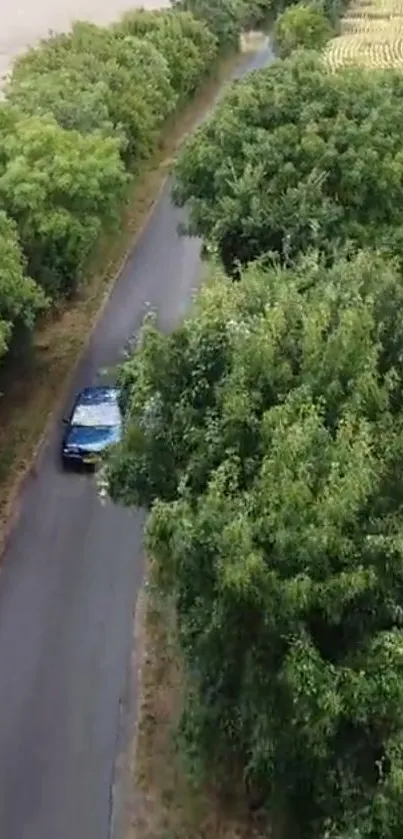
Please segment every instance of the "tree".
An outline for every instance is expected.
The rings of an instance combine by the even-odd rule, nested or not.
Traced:
[[[304,48],[314,50],[321,50],[332,35],[332,27],[322,11],[315,6],[302,2],[288,8],[277,18],[274,29],[274,39],[277,51],[280,57],[285,58],[298,48]]]
[[[376,244],[402,258],[403,162],[400,139],[403,131],[403,77],[392,71],[368,71],[352,68],[335,73],[327,72],[318,54],[302,52],[250,75],[245,81],[237,82],[218,105],[215,112],[187,143],[177,162],[174,195],[177,204],[189,206],[189,231],[215,244],[228,270],[232,271],[238,262],[245,264],[270,252],[280,255],[282,261],[292,260],[302,251],[314,247],[331,259],[335,248],[348,242],[360,247]]]
[[[4,212],[0,210],[0,357],[2,360],[17,333],[21,341],[23,336],[32,332],[38,312],[45,307],[46,303],[45,297],[41,289],[26,275],[24,263],[19,245],[16,228],[13,222],[6,216]]]
[[[119,154],[118,143],[113,139],[100,137],[95,134],[83,135],[75,131],[64,131],[52,120],[33,117],[16,119],[13,130],[9,129],[0,140],[0,155],[3,159],[3,170],[0,176],[0,205],[16,221],[23,252],[27,260],[29,274],[42,285],[51,297],[72,293],[80,279],[87,260],[103,227],[113,224],[117,220],[119,207],[124,197],[127,180]]]
[[[117,223],[129,180],[124,169],[136,174],[142,162],[157,146],[164,123],[179,105],[180,100],[195,90],[214,63],[217,53],[217,39],[204,23],[187,12],[167,10],[152,13],[136,12],[109,28],[83,22],[75,23],[69,33],[53,35],[16,59],[7,88],[7,101],[0,106],[0,209],[15,221],[28,272],[52,299],[73,293],[83,279],[88,261],[103,228]]]
[[[252,29],[261,25],[267,24],[273,18],[273,14],[278,10],[276,8],[277,4],[276,0],[251,0],[253,2],[243,3],[242,18],[242,27],[245,29]]]
[[[238,48],[242,31],[262,23],[273,10],[273,0],[233,0],[221,0],[220,4],[212,0],[171,0],[174,9],[179,9],[191,12],[195,17],[204,21],[217,38],[221,49],[232,48]]]
[[[69,34],[52,37],[17,60],[7,92],[9,101],[30,115],[53,115],[63,128],[86,132],[95,130],[119,138],[123,156],[129,168],[135,169],[139,163],[155,146],[158,132],[163,122],[176,106],[177,97],[170,82],[170,73],[166,61],[151,42],[132,37],[120,37],[112,30],[85,23],[76,23]]]
[[[210,31],[214,33],[217,38],[220,48],[233,47],[238,48],[242,29],[242,20],[246,13],[246,4],[241,0],[223,0],[219,3],[209,0],[174,0],[173,5],[174,9],[180,9],[189,12],[197,18],[205,22]]]
[[[160,586],[174,597],[180,643],[189,679],[181,731],[198,756],[223,774],[234,759],[267,796],[284,797],[309,837],[400,839],[403,810],[403,720],[402,505],[403,499],[402,458],[403,289],[399,270],[378,254],[360,253],[352,259],[339,258],[330,269],[314,254],[290,269],[251,267],[236,284],[218,274],[202,290],[190,315],[174,333],[165,337],[147,320],[134,355],[123,368],[121,380],[126,429],[124,439],[107,466],[112,498],[152,509],[147,526],[148,552],[156,559]]]
[[[150,12],[143,10],[126,13],[119,24],[115,28],[116,32],[143,38],[151,42],[161,52],[168,64],[172,86],[181,98],[185,98],[195,91],[203,77],[210,71],[217,54],[217,42],[215,36],[202,21],[196,19],[188,12],[166,10]]]
[[[339,34],[340,30],[340,25],[341,19],[345,10],[348,5],[348,0],[311,0],[311,5],[312,5],[324,14],[329,21],[335,34]]]
[[[61,127],[67,130],[78,130],[82,133],[97,131],[105,135],[113,135],[115,127],[111,118],[107,102],[109,92],[107,84],[100,78],[90,86],[78,68],[73,70],[65,67],[27,76],[17,80],[12,78],[7,92],[9,101],[27,115],[53,116]],[[121,143],[124,147],[124,137]]]

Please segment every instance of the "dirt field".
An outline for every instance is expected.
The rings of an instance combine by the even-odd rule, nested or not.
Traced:
[[[369,68],[392,68],[402,70],[403,66],[403,0],[353,0],[346,10],[346,16],[342,19],[340,36],[331,40],[327,46],[325,54],[329,66],[334,69],[353,63]]]
[[[168,0],[18,0],[14,3],[3,0],[2,7],[2,16],[0,34],[0,78],[6,73],[14,56],[48,34],[49,30],[60,31],[68,29],[74,19],[90,20],[97,23],[104,23],[117,18],[124,12],[133,7],[153,8],[164,5],[169,5]]]

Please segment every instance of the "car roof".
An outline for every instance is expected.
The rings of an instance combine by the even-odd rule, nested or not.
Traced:
[[[69,420],[69,424],[76,427],[81,426],[85,427],[120,426],[122,420],[118,398],[119,394],[119,390],[115,387],[103,386],[94,386],[83,389],[76,398]]]
[[[76,407],[79,405],[98,405],[104,402],[116,402],[118,398],[118,388],[111,386],[91,386],[83,389],[78,395],[76,401]]]

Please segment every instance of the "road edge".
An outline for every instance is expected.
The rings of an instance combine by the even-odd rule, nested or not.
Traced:
[[[102,317],[117,284],[132,253],[136,248],[150,221],[170,177],[172,168],[172,161],[168,160],[168,170],[163,176],[156,194],[139,228],[135,233],[124,253],[117,269],[112,276],[104,293],[81,348],[66,378],[61,391],[47,416],[43,430],[26,464],[21,468],[11,489],[4,513],[4,519],[0,532],[0,574],[2,560],[12,533],[17,525],[20,517],[20,508],[19,501],[26,484],[34,474],[39,465],[42,452],[53,422],[60,413],[65,402],[80,364],[88,348],[93,335]],[[190,129],[184,131],[178,140],[178,148],[197,127],[199,120],[197,116]],[[231,72],[228,77],[221,80],[220,90],[231,78]],[[245,53],[241,50],[238,55],[240,63],[245,57]],[[161,161],[161,169],[167,162]]]
[[[132,611],[131,620],[132,629],[129,634],[125,677],[119,702],[115,759],[112,767],[109,791],[108,839],[120,839],[127,823],[129,805],[128,792],[128,783],[130,776],[128,761],[136,756],[137,749],[139,712],[141,708],[140,691],[135,690],[141,683],[144,660],[147,654],[145,638],[142,632],[147,600],[147,575],[145,577]],[[128,244],[117,269],[113,273],[100,299],[100,304],[85,335],[83,343],[62,385],[59,393],[47,415],[42,432],[27,462],[19,472],[10,492],[0,535],[0,557],[1,561],[20,518],[22,497],[26,485],[40,467],[49,434],[53,424],[61,413],[79,367],[119,280],[133,252],[137,247],[149,224],[171,176],[171,165],[163,175],[154,198],[141,223]],[[178,143],[178,148],[189,134],[196,129],[200,121],[197,117],[190,129],[184,132]],[[229,73],[228,77],[221,80],[218,97],[228,82],[236,75]],[[239,52],[239,65],[249,57],[247,53]],[[214,101],[206,110],[201,122],[215,106]],[[258,54],[260,50],[258,46],[251,54]]]
[[[132,630],[130,634],[130,647],[127,664],[124,694],[124,698],[121,702],[119,716],[119,727],[117,739],[116,759],[113,769],[112,780],[110,788],[110,814],[108,828],[108,839],[124,839],[131,816],[130,807],[133,803],[133,790],[131,786],[131,771],[130,762],[136,760],[138,735],[138,726],[140,715],[140,702],[143,667],[147,652],[144,629],[147,607],[147,578],[148,568],[146,559],[145,566],[145,577],[133,610],[132,621]]]
[[[130,820],[134,814],[131,812],[136,805],[138,798],[132,787],[131,762],[136,762],[137,758],[139,731],[139,723],[141,718],[143,670],[148,654],[146,637],[144,627],[149,599],[148,584],[148,561],[146,556],[144,578],[133,608],[132,628],[124,689],[124,698],[121,702],[116,755],[110,789],[110,816],[108,828],[108,839],[125,839]],[[265,51],[270,42],[267,34],[258,32],[259,36],[263,36],[263,41],[250,51],[250,56],[256,56]],[[223,88],[231,79],[235,80],[238,76],[230,74],[224,81],[217,95],[219,99]],[[215,101],[202,118],[202,122],[216,106]],[[239,53],[244,61],[249,51]],[[194,129],[201,123],[196,122]],[[168,174],[164,183],[169,179]]]
[[[163,177],[157,193],[139,228],[134,235],[121,260],[118,268],[114,273],[102,298],[98,309],[78,355],[65,381],[56,401],[49,412],[43,430],[28,462],[16,479],[11,491],[7,506],[4,525],[0,534],[0,561],[2,559],[13,531],[18,523],[20,512],[19,500],[29,479],[34,475],[39,463],[45,444],[53,423],[60,413],[65,402],[82,359],[87,351],[94,333],[103,315],[118,282],[133,251],[137,246],[149,223],[170,177],[169,171]]]

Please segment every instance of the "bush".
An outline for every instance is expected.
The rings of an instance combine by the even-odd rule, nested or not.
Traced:
[[[16,226],[6,215],[3,211],[0,211],[0,358],[3,359],[16,337],[21,341],[32,332],[38,312],[42,310],[46,303],[45,296],[32,279],[26,275],[24,263],[18,240]]]
[[[403,767],[402,548],[402,429],[403,290],[400,272],[377,254],[361,253],[353,259],[339,259],[330,270],[313,254],[292,269],[252,267],[236,285],[218,275],[203,289],[190,316],[171,336],[162,335],[147,321],[136,352],[122,371],[123,403],[127,428],[124,441],[108,465],[112,498],[152,509],[148,524],[148,550],[158,563],[160,586],[175,598],[180,644],[190,678],[181,730],[193,754],[204,758],[208,772],[228,774],[228,765],[241,764],[246,780],[260,789],[265,801],[285,799],[304,835],[316,838],[400,839],[403,810],[401,779]]]
[[[323,12],[311,5],[303,3],[299,3],[287,9],[277,18],[274,29],[274,40],[277,52],[281,58],[287,57],[298,48],[303,48],[315,50],[321,50],[332,36],[332,27]]]
[[[171,83],[174,89],[181,98],[185,98],[192,94],[200,84],[202,78],[210,71],[217,56],[217,42],[211,31],[201,22],[188,13],[177,11],[148,12],[141,10],[126,13],[115,29],[116,33],[128,34],[144,38],[153,44],[164,57],[169,67]]]
[[[312,4],[327,17],[333,29],[336,33],[339,31],[341,18],[348,4],[348,0],[316,0]]]
[[[218,3],[213,0],[178,0],[178,2],[174,2],[174,8],[183,10],[191,13],[197,18],[205,22],[210,31],[214,33],[221,48],[233,47],[238,48],[242,27],[242,18],[245,13],[246,5],[242,0],[222,0]]]
[[[250,29],[260,25],[265,25],[272,18],[274,7],[274,0],[251,0],[253,2],[243,3],[243,9],[241,17],[242,27],[246,29]]]
[[[142,161],[157,147],[163,125],[185,96],[193,92],[213,65],[217,56],[217,39],[204,23],[187,12],[172,10],[152,13],[134,12],[112,27],[100,27],[84,22],[75,23],[70,33],[50,37],[17,59],[7,89],[7,101],[0,107],[0,212],[7,215],[7,238],[4,244],[4,262],[11,266],[11,253],[15,258],[9,277],[22,276],[8,287],[3,277],[4,296],[10,295],[9,310],[5,301],[0,314],[0,353],[5,351],[18,323],[32,325],[37,308],[43,304],[44,295],[39,286],[53,299],[72,294],[83,280],[88,261],[101,232],[117,222],[129,179],[124,169],[136,173]],[[22,271],[25,261],[32,280],[27,279]],[[18,251],[17,232],[23,255]]]
[[[301,251],[315,247],[331,261],[335,249],[348,242],[355,247],[371,246],[374,242],[403,261],[403,241],[401,221],[403,208],[401,137],[403,132],[403,77],[392,71],[369,71],[353,68],[333,73],[327,72],[318,54],[302,52],[251,75],[244,81],[236,83],[218,105],[213,115],[189,140],[177,161],[174,197],[179,205],[189,204],[189,232],[203,237],[216,246],[229,272],[272,251],[284,262],[295,259]]]
[[[195,17],[205,22],[206,26],[216,35],[220,48],[238,49],[242,31],[264,23],[273,10],[271,0],[222,0],[218,3],[214,0],[172,0],[173,8],[190,12]]]
[[[0,139],[3,170],[0,176],[0,205],[16,221],[22,248],[27,260],[29,274],[40,283],[51,297],[70,294],[81,280],[84,267],[102,228],[115,222],[118,217],[118,210],[124,197],[127,180],[116,141],[93,134],[83,135],[76,131],[66,131],[50,118],[26,117],[15,120],[14,126]]]
[[[8,89],[8,100],[28,114],[53,115],[63,128],[85,132],[97,130],[104,134],[118,138],[125,163],[133,170],[154,148],[161,125],[177,104],[177,97],[170,83],[170,76],[166,61],[150,42],[132,37],[119,37],[109,29],[104,29],[88,23],[77,23],[70,34],[55,36],[17,60]]]

